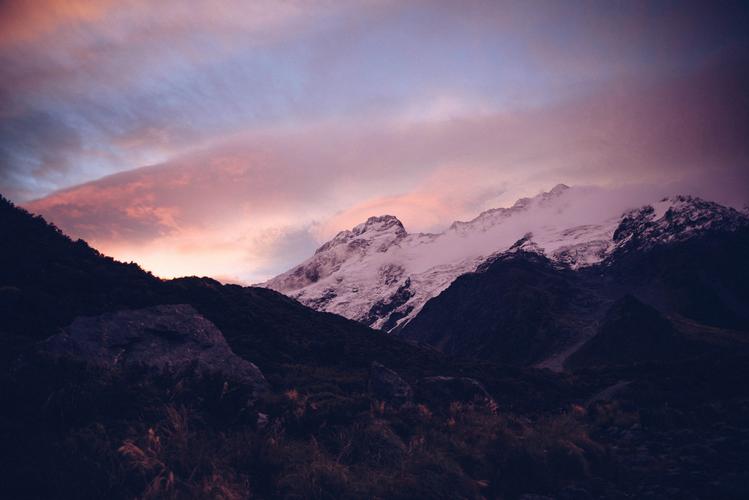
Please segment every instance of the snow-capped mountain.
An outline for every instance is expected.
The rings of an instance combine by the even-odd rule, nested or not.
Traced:
[[[510,207],[487,210],[471,221],[454,223],[444,232],[436,234],[409,233],[395,216],[372,217],[350,230],[343,231],[319,248],[311,258],[290,270],[262,284],[290,296],[315,309],[339,314],[377,328],[388,331],[406,323],[418,313],[426,302],[449,286],[456,277],[476,270],[481,263],[504,252],[520,249],[543,254],[559,265],[575,269],[596,264],[621,251],[636,249],[645,250],[655,245],[684,240],[703,231],[719,227],[730,229],[747,224],[747,217],[736,210],[696,198],[677,196],[635,209],[613,202],[602,204],[583,188],[571,188],[561,184],[532,198],[522,198]]]
[[[747,225],[749,217],[737,210],[691,196],[675,196],[624,214],[613,236],[616,250],[646,250],[657,245],[679,242],[711,230],[734,231]]]

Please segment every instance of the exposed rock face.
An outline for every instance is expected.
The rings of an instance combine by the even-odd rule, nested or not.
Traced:
[[[619,225],[612,236],[617,251],[647,250],[656,246],[684,241],[709,231],[733,232],[749,226],[749,219],[743,214],[731,208],[690,196],[675,196],[624,214]]]
[[[370,369],[369,390],[370,394],[377,399],[396,405],[401,405],[411,400],[413,396],[413,391],[410,385],[404,380],[394,371],[377,362],[373,362]]]
[[[68,357],[81,360],[97,367],[110,368],[121,366],[146,366],[161,372],[174,373],[194,366],[199,372],[220,374],[233,382],[251,386],[255,396],[268,390],[269,386],[261,371],[254,364],[239,357],[233,353],[222,334],[214,324],[202,316],[191,305],[162,305],[143,309],[120,311],[93,317],[79,317],[62,333],[49,338],[41,344],[40,353],[55,357]]]
[[[492,397],[486,390],[482,384],[473,378],[463,377],[433,376],[424,378],[419,381],[417,397],[422,400],[435,404],[441,404],[445,405],[453,402],[476,403],[481,403],[486,404],[491,407],[496,407],[496,403]]]
[[[410,299],[414,294],[411,288],[411,279],[407,277],[403,284],[389,297],[379,300],[373,304],[367,316],[361,321],[366,324],[371,326],[381,318],[386,317],[389,319],[382,325],[382,329],[387,331],[397,325],[397,321],[409,313],[411,309],[397,310]]]

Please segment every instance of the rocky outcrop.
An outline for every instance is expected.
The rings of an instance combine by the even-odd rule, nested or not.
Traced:
[[[388,331],[397,324],[397,320],[410,312],[410,308],[407,312],[397,310],[406,303],[414,294],[411,288],[411,279],[407,277],[403,284],[388,298],[379,300],[373,304],[367,316],[361,321],[370,326],[374,324],[379,318],[388,318],[381,328]],[[399,311],[403,314],[398,315]]]
[[[79,317],[61,333],[52,337],[41,343],[39,351],[44,356],[76,359],[97,367],[108,369],[131,366],[144,366],[162,373],[178,373],[192,367],[199,373],[219,374],[231,382],[251,386],[254,397],[268,390],[268,384],[258,367],[234,354],[222,334],[214,324],[202,316],[191,305],[161,305],[144,309],[119,311],[92,317]]]
[[[370,394],[376,399],[399,406],[411,401],[413,394],[411,386],[394,371],[377,362],[373,362],[370,369],[369,388]]]

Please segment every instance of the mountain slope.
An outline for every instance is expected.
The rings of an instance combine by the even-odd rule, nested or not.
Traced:
[[[572,355],[566,365],[575,367],[594,366],[605,366],[638,363],[656,360],[670,360],[682,358],[689,354],[690,347],[685,337],[679,334],[674,326],[655,309],[644,304],[631,295],[627,295],[615,302],[607,312],[595,336]]]
[[[437,297],[429,301],[418,315],[397,333],[404,338],[427,343],[452,354],[521,365],[533,364],[548,365],[548,361],[563,354],[555,366],[561,366],[565,359],[588,342],[597,353],[616,348],[616,342],[638,342],[638,333],[609,335],[612,328],[599,329],[606,310],[627,293],[666,314],[672,314],[708,326],[749,332],[749,266],[745,257],[749,252],[749,220],[737,212],[693,198],[676,198],[660,217],[651,206],[625,216],[615,231],[614,243],[605,259],[599,264],[574,270],[545,256],[527,239],[520,240],[514,248],[490,259],[474,272],[460,277]],[[667,336],[666,323],[658,334]],[[660,350],[661,358],[668,357]]]
[[[557,350],[576,336],[577,330],[581,328],[580,319],[572,314],[586,305],[593,305],[596,299],[594,294],[584,291],[575,272],[555,267],[545,256],[531,252],[519,251],[498,256],[491,264],[484,265],[476,272],[460,276],[441,294],[427,303],[419,314],[397,333],[407,339],[428,344],[450,354],[514,364],[530,364]]]

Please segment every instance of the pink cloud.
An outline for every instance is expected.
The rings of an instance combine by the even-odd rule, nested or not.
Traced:
[[[547,107],[445,119],[439,116],[425,122],[373,119],[366,122],[332,121],[302,127],[249,132],[157,165],[119,174],[58,193],[27,205],[30,210],[43,214],[73,236],[87,238],[107,254],[138,261],[165,277],[187,272],[231,277],[248,282],[258,281],[295,263],[285,261],[296,252],[274,255],[291,235],[312,235],[298,240],[306,253],[318,242],[373,215],[388,213],[400,217],[411,232],[437,230],[456,219],[471,218],[483,209],[506,205],[559,183],[610,186],[641,184],[656,186],[659,192],[682,189],[741,206],[749,199],[749,148],[745,140],[749,127],[743,93],[748,76],[717,65],[683,79],[654,83],[631,80],[613,87],[602,86],[583,96]]]

